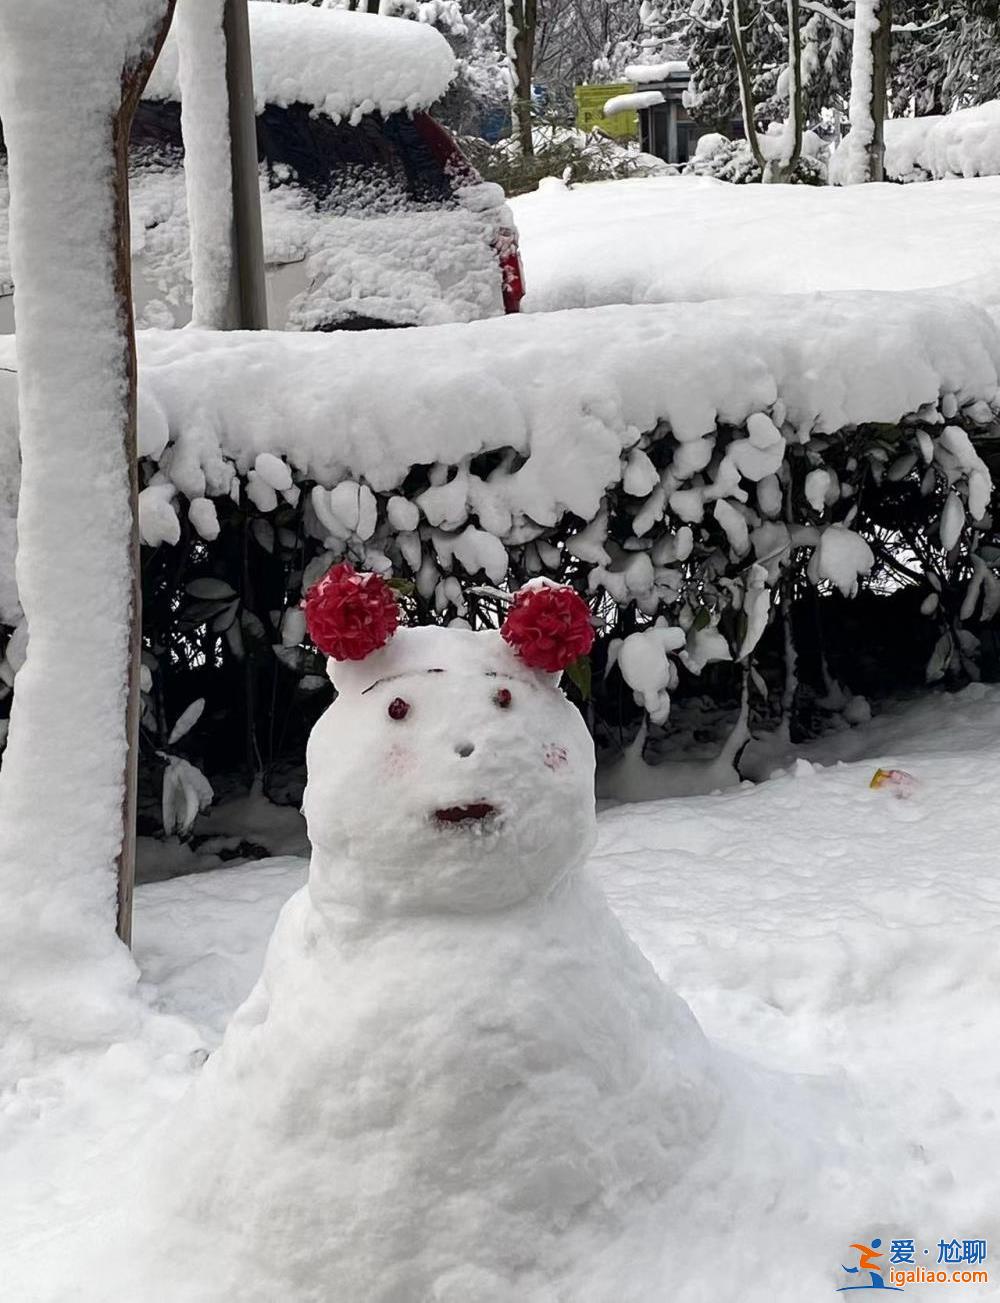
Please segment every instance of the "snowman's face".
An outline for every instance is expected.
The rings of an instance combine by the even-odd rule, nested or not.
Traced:
[[[314,851],[309,884],[315,905],[346,904],[374,914],[490,911],[543,895],[588,854],[595,835],[592,744],[581,717],[548,677],[525,670],[507,675],[500,669],[429,668],[383,675],[363,689],[343,692],[314,728],[308,748],[309,777],[304,806]]]

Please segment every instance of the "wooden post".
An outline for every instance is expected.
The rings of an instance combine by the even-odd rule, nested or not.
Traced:
[[[138,524],[137,387],[136,351],[131,286],[130,218],[128,196],[128,142],[133,115],[167,33],[173,13],[174,0],[165,0],[163,20],[150,51],[138,64],[123,71],[121,104],[113,123],[115,215],[115,290],[119,305],[126,362],[126,415],[123,427],[123,453],[128,470],[131,519],[130,562],[132,595],[131,599],[126,724],[127,747],[122,816],[122,843],[117,862],[117,934],[126,945],[132,945],[132,904],[135,873],[139,727],[141,707],[140,685],[142,621],[140,547]]]
[[[238,282],[238,320],[233,324],[238,329],[258,330],[267,328],[266,286],[259,182],[255,103],[247,0],[225,0],[223,28],[226,45],[226,71],[229,111],[228,115],[231,153],[233,219],[233,269]]]

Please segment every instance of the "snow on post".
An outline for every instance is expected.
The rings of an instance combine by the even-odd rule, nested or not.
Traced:
[[[0,8],[0,108],[9,159],[11,260],[15,281],[22,470],[18,520],[18,588],[29,631],[28,658],[18,673],[9,739],[0,778],[0,995],[8,1070],[41,1047],[99,1040],[123,1025],[132,966],[114,934],[117,859],[126,853],[131,812],[126,805],[138,702],[138,648],[135,603],[138,543],[135,528],[135,352],[131,318],[126,153],[129,120],[172,12],[172,0],[8,0]]]
[[[192,288],[192,325],[221,329],[235,325],[239,315],[238,286],[233,275],[233,205],[230,138],[226,73],[226,41],[222,23],[226,0],[177,0],[176,25],[185,179],[190,236]]]
[[[263,247],[256,145],[254,99],[247,0],[177,0],[176,32],[186,191],[190,233],[193,324],[218,329],[266,327]]]

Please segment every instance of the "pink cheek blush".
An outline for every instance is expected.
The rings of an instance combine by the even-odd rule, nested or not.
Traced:
[[[550,743],[543,748],[543,759],[545,766],[551,770],[556,771],[566,766],[568,762],[567,752],[563,747]]]
[[[415,772],[417,765],[417,758],[413,750],[407,745],[398,743],[388,747],[382,758],[380,768],[383,775],[388,778],[393,777],[407,776]]]

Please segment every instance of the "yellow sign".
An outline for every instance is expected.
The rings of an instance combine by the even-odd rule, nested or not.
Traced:
[[[605,102],[613,97],[634,92],[635,87],[628,83],[605,85],[577,85],[574,90],[577,108],[576,125],[579,130],[589,132],[596,128],[615,139],[632,139],[638,136],[639,124],[637,111],[626,111],[604,118],[603,109]]]

